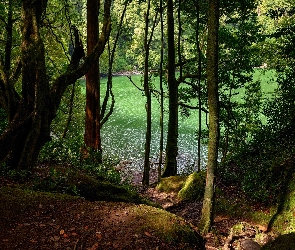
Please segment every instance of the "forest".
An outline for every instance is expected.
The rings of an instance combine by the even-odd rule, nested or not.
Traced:
[[[221,250],[295,249],[295,179],[293,167],[295,163],[295,6],[295,0],[240,0],[234,1],[212,0],[25,0],[1,0],[0,8],[0,249],[212,249]]]

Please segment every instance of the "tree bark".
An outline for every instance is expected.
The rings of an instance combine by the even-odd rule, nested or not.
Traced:
[[[209,1],[208,18],[208,31],[207,54],[207,77],[208,95],[209,117],[209,131],[208,154],[207,171],[206,184],[203,203],[202,213],[199,228],[200,232],[204,235],[208,233],[211,228],[213,221],[213,215],[215,199],[215,174],[217,166],[219,135],[219,106],[218,99],[219,101],[218,92],[218,38],[219,16],[219,0]]]
[[[149,68],[148,63],[149,65],[149,55],[148,34],[149,22],[150,4],[150,0],[148,0],[148,4],[147,11],[145,14],[145,31],[144,42],[145,52],[144,73],[144,91],[146,99],[146,130],[145,147],[144,168],[142,183],[145,187],[149,185],[149,179],[150,163],[149,158],[150,154],[151,134],[151,92],[149,86],[149,78],[148,80],[149,71],[148,73]]]
[[[101,150],[100,124],[100,83],[99,64],[99,60],[96,60],[86,75],[86,97],[85,120],[85,128],[84,141],[86,149],[92,152],[97,152],[98,156],[96,159],[100,164],[102,160],[101,155],[102,148]],[[98,0],[87,0],[87,55],[91,54],[94,48],[98,41],[98,35],[99,31],[98,22],[98,17],[100,1]]]
[[[159,123],[160,129],[160,135],[159,156],[158,175],[158,180],[160,183],[161,178],[162,166],[163,159],[164,139],[164,122],[163,124],[164,118],[164,98],[163,79],[163,71],[164,51],[164,31],[163,12],[163,0],[160,0],[160,15],[161,35],[161,43],[160,62],[160,67],[159,72],[160,80],[160,125]]]
[[[174,37],[174,33],[173,0],[167,0],[167,23],[168,31],[167,29],[168,37],[168,63],[167,67],[168,71],[168,78],[169,100],[169,113],[168,128],[166,150],[166,154],[164,170],[162,177],[166,177],[173,176],[177,174],[177,166],[178,144],[178,86],[177,82],[175,78],[175,54]]]
[[[148,3],[147,11],[145,21],[145,33],[144,42],[145,52],[144,75],[144,91],[146,98],[146,114],[147,112],[146,121],[146,133],[145,148],[145,152],[144,169],[142,183],[144,186],[148,186],[149,184],[150,159],[150,150],[151,142],[152,126],[151,128],[152,122],[152,116],[151,89],[149,83],[149,56],[150,46],[156,24],[156,20],[157,18],[158,12],[156,12],[155,18],[149,38],[148,39],[149,21],[149,16],[151,5],[151,1],[149,0]]]

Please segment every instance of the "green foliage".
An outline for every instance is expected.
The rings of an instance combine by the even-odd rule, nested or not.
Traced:
[[[121,177],[119,172],[114,169],[113,165],[99,165],[94,164],[90,165],[83,165],[82,168],[83,169],[92,176],[99,179],[104,179],[109,181],[112,183],[117,184],[121,184]]]
[[[182,200],[191,201],[201,201],[204,195],[205,185],[206,173],[207,172],[203,171],[198,173],[196,172],[190,175],[189,175],[182,188],[178,193],[178,198]]]
[[[72,93],[72,85],[68,88],[63,98],[61,103],[56,117],[53,121],[51,125],[51,141],[47,143],[42,149],[39,156],[39,161],[52,161],[58,163],[66,163],[74,165],[80,165],[80,160],[81,154],[80,149],[83,144],[84,139],[83,138],[84,120],[85,113],[84,109],[85,97],[81,92],[80,82],[77,82],[74,87],[74,96],[73,103],[70,102],[71,97]],[[67,121],[69,118],[70,115],[70,122],[67,128]],[[72,113],[70,113],[70,107],[72,104]]]
[[[23,181],[26,180],[31,173],[30,171],[26,170],[21,170],[11,169],[4,163],[3,162],[0,166],[0,175],[7,177],[11,179],[19,181]]]
[[[69,170],[65,171],[62,172],[53,167],[50,167],[49,175],[47,177],[43,178],[37,178],[34,180],[33,187],[34,190],[41,191],[57,193],[60,193],[74,195],[79,195],[79,192],[75,183],[69,183],[68,179],[69,179],[70,176],[74,174],[74,172]]]

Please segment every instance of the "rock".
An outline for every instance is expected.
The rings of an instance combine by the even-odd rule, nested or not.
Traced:
[[[245,239],[247,240],[242,240],[241,243],[241,249],[244,250],[259,250],[261,249],[260,245],[256,242],[250,239]]]

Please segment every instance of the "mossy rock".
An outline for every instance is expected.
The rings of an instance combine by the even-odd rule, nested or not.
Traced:
[[[90,201],[115,201],[130,202],[138,204],[142,203],[147,204],[152,206],[156,206],[155,204],[139,196],[137,192],[127,189],[122,186],[119,186],[103,180],[98,180],[90,176],[86,175],[82,175],[78,176],[74,176],[69,179],[70,183],[76,185],[79,195]]]
[[[177,197],[181,200],[190,201],[199,201],[203,198],[204,194],[206,177],[206,173],[204,172],[200,172],[198,173],[196,172],[190,175],[189,175],[184,184],[182,188],[179,192]]]
[[[269,243],[265,245],[260,249],[265,250],[294,250],[295,248],[295,232],[287,234],[278,236],[274,241]]]
[[[181,189],[182,188],[184,183],[187,178],[188,177],[182,176],[169,176],[171,177],[166,177],[161,179],[161,180],[156,187],[159,191],[163,192],[167,192],[167,193],[171,192],[175,192],[178,193]]]
[[[204,246],[205,242],[203,238],[192,229],[190,225],[181,218],[164,210],[151,207],[144,205],[140,205],[135,208],[134,213],[136,214],[138,221],[146,221],[142,226],[142,230],[148,232],[152,231],[154,235],[161,238],[170,243],[175,244],[183,243],[181,250],[182,249],[205,249]]]

